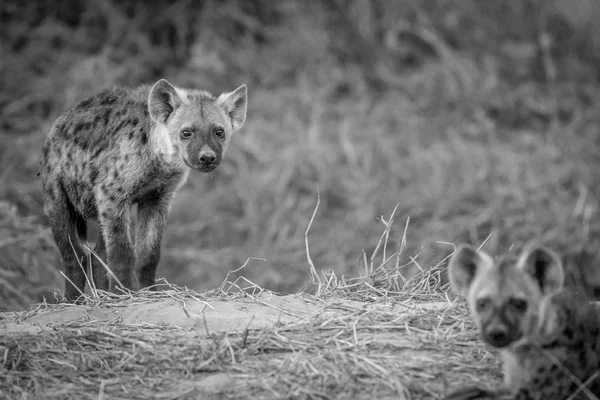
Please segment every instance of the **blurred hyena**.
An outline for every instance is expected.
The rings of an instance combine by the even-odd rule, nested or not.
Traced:
[[[564,289],[564,273],[562,263],[557,254],[542,246],[528,245],[518,259],[504,258],[493,260],[490,256],[464,244],[457,249],[449,264],[449,275],[452,287],[461,296],[467,299],[471,314],[485,342],[501,350],[506,388],[495,392],[476,388],[461,389],[446,398],[454,400],[481,399],[542,400],[551,399],[593,399],[600,395],[600,309],[583,294]]]
[[[190,168],[203,172],[213,171],[220,163],[233,133],[242,127],[246,117],[247,89],[244,84],[234,91],[216,97],[204,91],[178,88],[161,79],[151,87],[146,85],[133,89],[118,88],[104,91],[81,102],[58,118],[52,126],[43,146],[40,171],[43,185],[44,209],[65,265],[67,280],[65,291],[66,298],[72,301],[84,290],[86,280],[85,272],[90,268],[96,288],[114,290],[115,283],[94,256],[91,267],[86,264],[86,252],[82,242],[86,240],[86,219],[97,219],[101,232],[94,250],[103,259],[122,285],[131,289],[136,277],[140,287],[154,286],[156,269],[159,261],[162,233],[175,193],[186,181]],[[129,234],[130,207],[137,203],[138,210],[135,231],[135,249]]]

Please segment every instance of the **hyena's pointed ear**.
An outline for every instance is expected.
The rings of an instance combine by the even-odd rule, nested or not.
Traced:
[[[449,262],[448,269],[449,280],[454,291],[461,296],[466,298],[470,287],[476,275],[481,268],[491,268],[493,261],[491,257],[482,251],[477,251],[473,246],[462,244],[457,247]]]
[[[217,102],[224,110],[228,117],[229,117],[234,131],[239,130],[245,122],[247,109],[247,86],[244,84],[231,93],[224,93],[219,96]]]
[[[162,79],[156,82],[150,91],[148,103],[149,111],[151,117],[156,123],[164,124],[169,117],[173,112],[182,102],[182,100],[177,89],[166,80]]]
[[[517,263],[517,267],[531,276],[539,286],[543,294],[545,294],[560,290],[564,287],[564,271],[562,263],[558,255],[546,247],[536,244],[530,244],[524,249],[522,254]]]

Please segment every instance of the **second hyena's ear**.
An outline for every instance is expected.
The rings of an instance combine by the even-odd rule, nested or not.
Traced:
[[[492,258],[483,251],[478,251],[470,245],[462,244],[456,249],[449,262],[448,269],[449,280],[454,291],[461,296],[466,298],[470,287],[476,275],[481,268],[491,268],[493,264]]]
[[[233,92],[221,94],[217,100],[217,102],[224,110],[226,114],[230,119],[234,131],[239,130],[245,122],[247,109],[247,85],[242,85]]]
[[[164,79],[162,79],[156,82],[150,91],[148,103],[149,111],[151,117],[156,123],[164,124],[169,117],[173,112],[182,102],[182,100],[179,95],[176,88]]]
[[[561,290],[564,286],[564,271],[562,263],[557,254],[545,247],[537,244],[527,245],[517,263],[517,267],[532,277],[539,286],[543,294],[545,294]]]

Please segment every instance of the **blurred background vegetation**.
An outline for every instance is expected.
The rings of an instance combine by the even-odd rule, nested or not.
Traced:
[[[275,291],[296,292],[308,279],[304,234],[320,191],[321,203],[308,238],[315,267],[348,276],[361,274],[363,251],[372,252],[384,227],[377,219],[398,207],[391,239],[398,241],[410,216],[406,239],[407,272],[437,263],[453,250],[451,243],[470,242],[498,255],[533,238],[565,254],[584,250],[598,255],[599,239],[600,151],[599,147],[600,3],[590,0],[396,0],[207,0],[107,1],[55,0],[33,1],[2,0],[0,4],[0,309],[20,309],[63,287],[58,254],[45,220],[37,172],[41,145],[53,119],[87,95],[115,85],[133,86],[165,77],[178,86],[202,88],[219,94],[245,83],[249,85],[249,110],[246,125],[233,141],[224,163],[211,175],[193,174],[178,196],[166,229],[159,274],[174,283],[201,290],[217,287],[229,272],[256,256],[241,273],[255,283]]]

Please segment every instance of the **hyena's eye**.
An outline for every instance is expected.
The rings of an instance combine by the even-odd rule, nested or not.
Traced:
[[[482,299],[477,299],[475,305],[477,312],[482,312],[488,309],[490,305],[490,300],[486,298],[480,298]]]
[[[526,301],[527,300],[519,299],[511,299],[509,305],[510,303],[511,308],[520,313],[526,312],[528,305]]]
[[[215,135],[219,138],[223,138],[225,134],[225,132],[223,128],[216,128],[214,132]]]
[[[180,133],[181,138],[186,139],[192,138],[191,137],[193,132],[188,129],[183,129]]]

